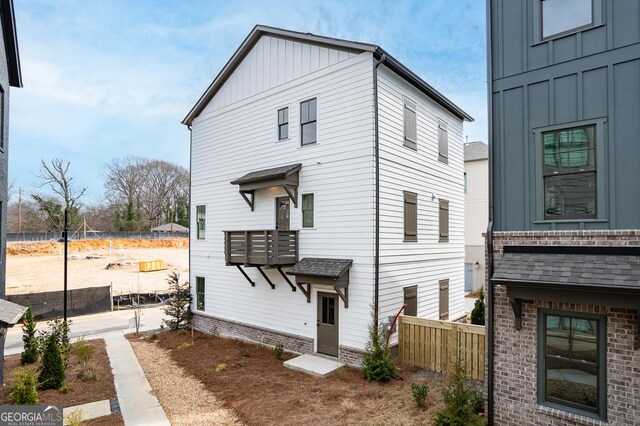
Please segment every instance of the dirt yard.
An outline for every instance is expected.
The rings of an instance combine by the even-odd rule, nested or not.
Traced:
[[[440,391],[444,383],[444,377],[411,368],[399,369],[398,379],[386,384],[369,383],[362,380],[359,370],[346,368],[327,378],[319,378],[284,368],[281,360],[276,360],[271,349],[239,341],[195,332],[194,346],[181,350],[176,348],[183,343],[191,343],[190,333],[166,332],[158,334],[156,339],[141,341],[135,336],[129,337],[136,340],[136,345],[153,345],[163,349],[187,374],[198,379],[224,406],[232,411],[246,425],[307,425],[311,424],[334,425],[419,425],[430,424],[435,410],[442,404]],[[411,397],[411,386],[412,382],[428,384],[430,389],[425,409],[419,409]],[[225,363],[224,371],[216,372],[216,367]],[[181,383],[175,382],[176,390],[181,388]],[[285,353],[284,360],[292,356]]]
[[[166,278],[170,271],[179,272],[185,280],[188,275],[188,239],[153,240],[135,239],[74,241],[69,243],[68,282],[69,289],[102,286],[112,284],[114,295],[136,292],[146,292],[165,291],[167,287]],[[7,243],[7,259],[6,288],[7,294],[19,294],[60,290],[63,282],[63,244],[55,242],[35,242],[17,243]],[[167,270],[151,272],[139,272],[138,261],[163,260],[169,265]]]

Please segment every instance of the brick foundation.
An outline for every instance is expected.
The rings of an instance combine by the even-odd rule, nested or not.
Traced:
[[[205,332],[218,335],[243,339],[270,346],[274,346],[281,343],[287,351],[303,354],[312,354],[325,357],[325,355],[314,353],[314,339],[303,336],[281,332],[261,327],[228,320],[198,313],[194,313],[192,321],[195,329]],[[340,344],[338,360],[350,366],[359,367],[361,360],[363,351],[359,349],[346,346]],[[332,356],[326,358],[335,359]]]
[[[638,393],[640,386],[640,350],[634,348],[634,342],[637,331],[637,313],[631,310],[567,303],[554,303],[542,300],[523,301],[522,330],[514,329],[514,315],[503,285],[494,286],[495,303],[494,307],[495,337],[494,370],[495,374],[494,389],[494,419],[496,425],[640,425],[640,397]],[[551,408],[537,404],[537,315],[540,308],[607,315],[606,362],[607,400],[607,422],[603,422],[562,410]],[[573,246],[640,246],[640,231],[560,231],[538,232],[494,232],[494,263],[498,264],[505,246],[548,246],[552,245]]]

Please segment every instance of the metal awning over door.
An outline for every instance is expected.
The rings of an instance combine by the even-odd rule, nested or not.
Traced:
[[[250,172],[239,178],[232,181],[230,184],[239,185],[239,192],[250,207],[253,212],[254,209],[254,195],[256,190],[274,187],[283,187],[297,209],[297,195],[299,183],[299,172],[302,166],[300,163]]]
[[[323,285],[331,285],[342,300],[346,308],[348,308],[348,297],[349,271],[353,263],[353,259],[304,258],[293,266],[286,274],[296,276],[296,284],[306,297],[309,304],[311,293],[310,288],[312,284]]]

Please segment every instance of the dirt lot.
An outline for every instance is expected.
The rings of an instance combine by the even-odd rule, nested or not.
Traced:
[[[346,368],[327,378],[318,378],[284,368],[281,361],[275,359],[271,349],[231,339],[196,333],[193,346],[183,350],[176,349],[181,343],[191,343],[190,333],[165,332],[159,334],[156,340],[139,343],[143,345],[156,345],[168,351],[172,359],[188,374],[196,378],[244,423],[248,425],[307,425],[311,424],[334,425],[405,425],[430,424],[435,410],[442,403],[440,393],[444,378],[440,376],[428,374],[414,368],[404,368],[399,371],[398,380],[385,384],[363,382],[359,370]],[[411,383],[427,381],[430,389],[426,409],[419,409],[411,397]],[[216,372],[216,366],[225,363],[226,371]]]
[[[184,238],[163,240],[139,240],[135,239],[74,241],[69,244],[68,283],[70,289],[108,285],[113,283],[113,294],[117,295],[122,293],[166,291],[167,287],[166,279],[169,272],[174,270],[180,273],[185,280],[188,275],[188,240]],[[54,242],[7,243],[7,294],[16,294],[60,290],[63,282],[63,244]],[[169,270],[140,273],[138,261],[163,260],[168,264]],[[113,267],[107,268],[110,263]]]

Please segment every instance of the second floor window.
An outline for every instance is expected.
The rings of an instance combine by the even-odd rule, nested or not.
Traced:
[[[289,107],[278,110],[278,140],[283,140],[289,138]]]
[[[542,37],[545,38],[565,33],[593,24],[593,0],[541,0],[540,3],[542,20],[541,23]]]
[[[196,211],[197,239],[205,239],[206,221],[206,206],[201,205],[196,207]]]
[[[314,228],[314,194],[302,194],[302,224],[303,228]]]
[[[544,205],[545,219],[565,219],[596,218],[596,173],[595,150],[595,126],[588,126],[547,132],[543,133],[544,165],[543,175],[544,183]]]
[[[317,99],[315,98],[300,103],[300,117],[301,139],[301,145],[309,145],[317,142]]]

